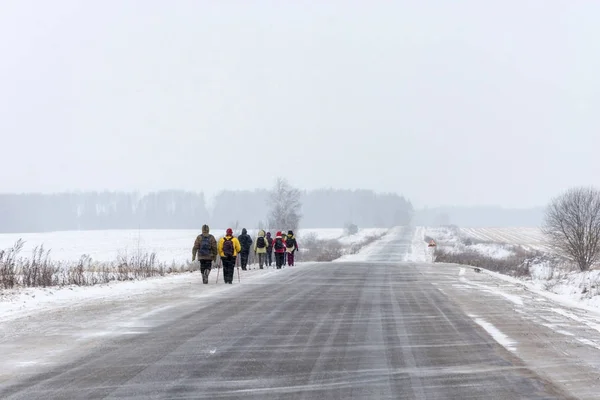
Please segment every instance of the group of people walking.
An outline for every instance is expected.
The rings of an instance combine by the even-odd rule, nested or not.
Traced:
[[[208,284],[208,277],[211,271],[213,262],[217,262],[217,256],[222,261],[224,282],[232,285],[235,266],[239,255],[241,269],[247,271],[250,254],[252,250],[258,259],[259,268],[262,269],[266,266],[272,266],[274,256],[276,268],[281,269],[284,265],[295,266],[295,253],[299,250],[297,241],[292,230],[288,230],[287,235],[278,230],[274,239],[270,233],[260,229],[255,242],[244,228],[239,236],[235,237],[231,228],[227,229],[225,235],[218,242],[210,232],[209,226],[205,224],[202,228],[202,232],[195,240],[192,251],[192,262],[198,259],[200,263],[200,269],[204,284]]]

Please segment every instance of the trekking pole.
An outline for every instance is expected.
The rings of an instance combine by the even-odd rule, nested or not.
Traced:
[[[219,262],[220,258],[219,256],[219,259],[217,261],[217,271],[216,282],[214,283],[218,283],[220,268]]]

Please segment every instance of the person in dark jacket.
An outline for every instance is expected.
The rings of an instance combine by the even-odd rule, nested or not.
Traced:
[[[240,243],[241,247],[240,257],[241,265],[242,270],[247,270],[248,260],[252,245],[253,242],[251,238],[247,233],[247,228],[242,228],[242,234],[237,237]]]
[[[297,241],[292,230],[289,230],[287,235],[286,242],[287,262],[289,266],[294,266],[295,256],[295,252],[299,250],[298,246]]]
[[[267,248],[267,258],[266,263],[269,267],[272,266],[272,261],[273,255],[272,257],[273,249],[273,243],[274,239],[271,237],[271,233],[267,232],[266,238],[268,243]]]
[[[193,263],[197,257],[200,263],[201,272],[204,285],[208,283],[208,277],[211,271],[212,266],[212,262],[216,260],[217,254],[217,243],[215,237],[209,233],[209,226],[205,224],[202,227],[202,234],[197,236],[194,243],[192,251],[193,255],[192,260]]]

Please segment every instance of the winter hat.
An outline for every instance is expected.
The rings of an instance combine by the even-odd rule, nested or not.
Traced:
[[[288,233],[289,236],[293,236],[293,231],[291,230],[289,230]]]
[[[226,231],[226,236],[232,236],[233,234],[233,230],[230,228],[229,227]]]
[[[202,227],[202,233],[208,234],[209,232],[209,226],[205,224]]]
[[[280,231],[279,230],[276,234],[277,237],[281,237],[282,236],[282,232]]]
[[[247,234],[247,229],[245,228],[242,229],[242,234]]]
[[[266,236],[267,234],[267,237],[271,237],[271,232],[267,232]]]

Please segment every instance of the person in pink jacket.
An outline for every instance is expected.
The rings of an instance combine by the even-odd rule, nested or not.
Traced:
[[[286,245],[282,235],[281,231],[278,231],[275,239],[273,242],[273,249],[275,254],[276,268],[281,269],[283,264],[286,250]]]

